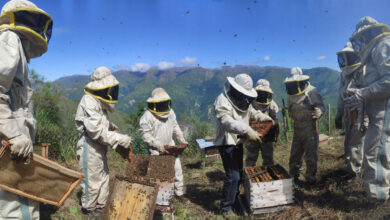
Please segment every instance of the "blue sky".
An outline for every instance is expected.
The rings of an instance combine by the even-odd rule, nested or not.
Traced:
[[[382,23],[390,24],[390,1],[332,0],[214,0],[43,0],[36,0],[35,3],[50,14],[54,21],[54,31],[48,52],[41,57],[32,60],[30,67],[49,80],[74,74],[90,74],[97,66],[106,66],[113,70],[124,69],[145,71],[153,67],[163,69],[179,66],[199,65],[204,67],[215,68],[225,65],[258,65],[263,66],[274,65],[286,67],[300,66],[304,68],[323,66],[338,69],[335,52],[341,50],[353,32],[358,19],[368,14]],[[2,5],[7,1],[1,0]]]

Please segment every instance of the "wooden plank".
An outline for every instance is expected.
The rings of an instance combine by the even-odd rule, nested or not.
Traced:
[[[174,195],[174,183],[172,182],[162,182],[159,184],[159,188],[156,203],[157,205],[168,206],[169,206]]]
[[[267,194],[275,194],[292,193],[293,191],[293,185],[291,184],[286,184],[279,187],[274,187],[266,188],[262,190],[253,190],[252,187],[249,191],[251,195],[256,197],[257,196],[261,196]]]
[[[3,139],[0,151],[0,187],[8,191],[28,198],[37,201],[46,203],[60,207],[66,199],[79,183],[84,176],[83,174],[69,169],[45,158],[35,154],[29,165],[12,160],[8,142]]]
[[[275,212],[281,211],[292,207],[294,206],[291,204],[287,204],[289,205],[285,205],[270,207],[260,208],[252,210],[251,210],[254,215],[270,213]]]
[[[264,201],[256,201],[252,204],[250,204],[250,208],[252,209],[268,207],[276,206],[281,205],[290,204],[294,202],[294,199],[292,198],[284,198],[286,199],[281,199],[269,200],[271,199]]]

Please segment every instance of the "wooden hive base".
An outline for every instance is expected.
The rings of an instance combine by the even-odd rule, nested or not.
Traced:
[[[278,212],[287,209],[291,208],[295,205],[293,204],[288,204],[286,205],[281,205],[277,206],[269,207],[254,209],[252,210],[252,214],[254,215],[265,214],[269,213]]]

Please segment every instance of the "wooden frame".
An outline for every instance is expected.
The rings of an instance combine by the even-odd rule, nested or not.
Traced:
[[[152,187],[154,190],[154,192],[150,201],[151,201],[151,207],[149,211],[149,220],[153,220],[154,212],[156,208],[156,201],[159,188],[159,186],[157,183],[153,183],[145,182],[137,180],[130,179],[126,177],[120,176],[116,176],[114,181],[111,186],[109,198],[108,200],[108,204],[105,209],[105,213],[103,217],[103,219],[112,219],[111,212],[113,212],[115,206],[116,205],[112,204],[120,198],[114,197],[120,193],[116,191],[118,186],[119,188],[117,189],[121,189],[121,185],[117,185],[122,183],[122,189],[124,184],[136,184],[142,185],[148,187]],[[126,196],[125,198],[121,197],[124,199],[119,202],[121,205],[122,201],[126,200]],[[129,215],[125,217],[129,218]]]
[[[33,145],[33,148],[38,147],[44,148],[43,153],[43,154],[39,156],[42,156],[46,158],[48,158],[48,153],[50,144],[48,143],[37,143]],[[35,152],[35,149],[34,150]]]
[[[22,164],[11,159],[11,154],[9,149],[9,143],[3,139],[2,144],[0,151],[0,160],[7,164],[12,163],[16,166],[15,164],[25,166],[26,166],[26,170],[32,169],[38,167],[52,171],[56,171],[56,173],[61,175],[67,178],[71,178],[76,180],[71,182],[64,193],[58,201],[52,200],[29,193],[24,192],[19,188],[14,188],[10,186],[0,182],[0,188],[15,194],[20,195],[33,200],[53,205],[60,207],[63,203],[69,196],[71,193],[81,181],[84,176],[82,173],[71,170],[45,158],[36,154],[34,154],[32,161],[28,164]],[[0,174],[6,169],[0,166]],[[54,190],[58,190],[53,188],[45,188],[46,191],[51,189]]]

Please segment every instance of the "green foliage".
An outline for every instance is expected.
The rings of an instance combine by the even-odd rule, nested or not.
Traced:
[[[50,158],[55,159],[68,164],[75,159],[75,148],[77,140],[77,134],[74,128],[74,122],[73,124],[75,109],[76,107],[73,101],[68,100],[62,95],[63,91],[58,88],[55,84],[48,82],[44,82],[44,78],[40,76],[33,70],[31,72],[32,85],[36,89],[33,96],[35,116],[37,121],[37,128],[36,143],[50,143],[49,152]]]
[[[187,141],[189,145],[187,149],[182,153],[186,156],[192,156],[198,153],[199,153],[199,148],[195,139],[204,138],[207,136],[213,136],[214,132],[214,127],[209,124],[208,122],[204,122],[200,121],[197,117],[193,116],[191,117],[183,116],[183,121],[182,119],[184,126],[188,129],[187,132],[188,134]]]
[[[131,135],[130,135],[133,139],[132,143],[133,149],[133,153],[138,154],[148,154],[148,146],[143,142],[141,134],[139,130],[139,122],[145,110],[145,106],[144,103],[139,103],[138,106],[137,112],[129,115],[130,128],[129,131]]]

